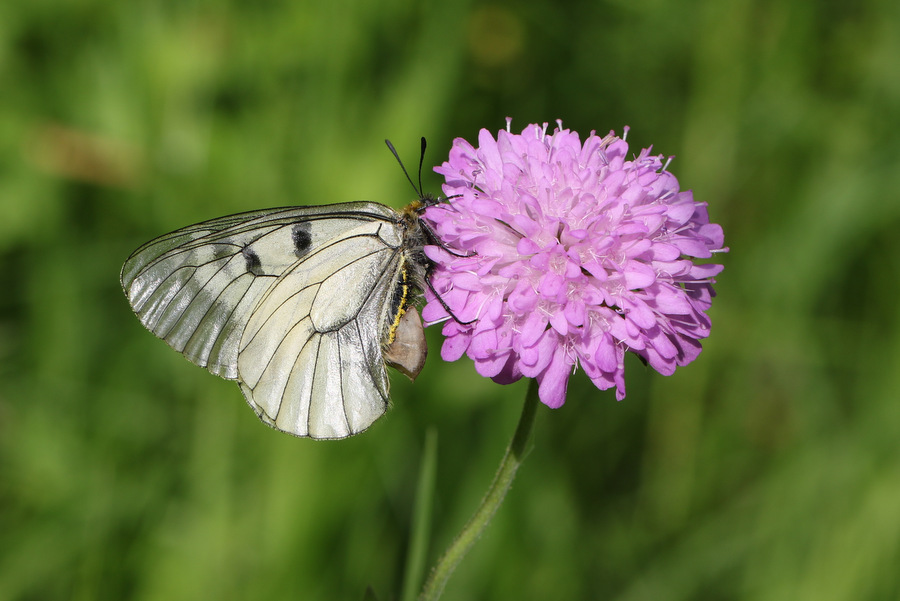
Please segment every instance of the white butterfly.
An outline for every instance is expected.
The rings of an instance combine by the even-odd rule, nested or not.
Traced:
[[[226,379],[238,381],[247,401],[264,423],[290,434],[315,438],[343,438],[365,430],[386,411],[389,403],[389,383],[385,365],[392,365],[414,380],[423,366],[427,350],[421,318],[411,302],[426,277],[428,262],[421,250],[430,238],[418,215],[434,200],[425,196],[399,212],[374,202],[357,202],[318,207],[297,207],[256,211],[205,221],[154,239],[134,252],[123,265],[121,283],[133,310],[148,329],[193,362]]]

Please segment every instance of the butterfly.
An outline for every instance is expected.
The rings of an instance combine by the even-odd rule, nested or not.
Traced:
[[[225,379],[237,381],[249,405],[266,425],[290,434],[318,439],[344,438],[364,431],[389,408],[388,364],[414,380],[424,365],[427,349],[422,321],[413,303],[426,281],[430,264],[421,248],[433,240],[433,234],[421,218],[423,211],[441,200],[421,194],[421,174],[418,199],[399,212],[376,202],[354,202],[314,207],[293,207],[253,211],[209,220],[165,234],[141,246],[126,260],[119,278],[130,304],[143,325],[192,362]]]

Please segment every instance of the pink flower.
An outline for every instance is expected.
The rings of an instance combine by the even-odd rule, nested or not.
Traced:
[[[710,322],[706,314],[714,294],[712,284],[723,265],[695,262],[725,251],[721,226],[709,222],[705,203],[694,202],[691,191],[682,191],[660,156],[651,156],[648,148],[628,161],[628,143],[612,133],[601,139],[592,132],[583,144],[577,133],[560,127],[548,135],[546,126],[528,125],[520,135],[512,134],[508,127],[495,138],[486,129],[480,131],[478,149],[459,137],[454,141],[448,161],[434,170],[445,176],[444,192],[450,201],[430,207],[423,216],[447,249],[429,245],[424,251],[435,264],[430,279],[442,302],[429,290],[423,316],[428,323],[444,321],[442,358],[451,361],[468,354],[479,373],[501,383],[511,383],[524,376],[538,379],[540,401],[553,408],[564,404],[568,380],[579,364],[600,390],[616,386],[616,398],[625,398],[624,353],[631,350],[664,376],[695,359],[702,349],[699,341],[710,334]]]

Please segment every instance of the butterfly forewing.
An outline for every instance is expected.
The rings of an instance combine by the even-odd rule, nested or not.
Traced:
[[[239,381],[246,398],[263,421],[287,433],[318,438],[341,438],[365,429],[387,409],[388,383],[382,352],[383,338],[392,318],[391,300],[403,272],[403,230],[399,213],[376,203],[348,203],[339,205],[252,212],[204,222],[155,239],[137,250],[126,262],[121,276],[126,295],[144,325],[193,362],[223,377]]]

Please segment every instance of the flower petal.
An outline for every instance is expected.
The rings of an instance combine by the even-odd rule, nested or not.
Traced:
[[[552,360],[545,371],[537,378],[539,383],[538,391],[541,402],[551,408],[559,408],[564,404],[567,390],[567,385],[571,370],[571,364],[567,361],[565,352],[562,347],[557,347]]]

